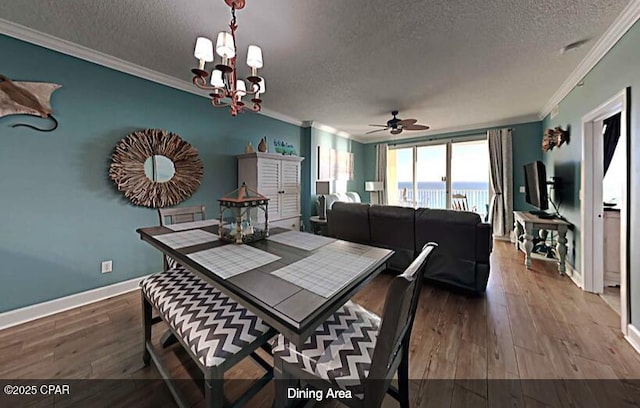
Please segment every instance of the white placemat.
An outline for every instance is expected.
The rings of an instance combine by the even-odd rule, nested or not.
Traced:
[[[314,250],[331,243],[335,242],[336,240],[332,238],[316,235],[310,233],[295,231],[289,231],[283,233],[275,234],[269,237],[268,239],[279,243],[305,250],[310,251]]]
[[[325,248],[299,261],[272,272],[272,274],[323,297],[328,298],[332,296],[353,280],[356,276],[376,262],[375,259],[351,254],[343,251],[337,251],[330,248]]]
[[[219,224],[219,220],[215,219],[208,219],[204,220],[190,222],[165,225],[168,228],[174,231],[182,231],[191,229],[200,228],[208,226],[217,225]]]
[[[218,240],[218,236],[217,235],[201,230],[197,229],[193,230],[158,235],[154,236],[155,239],[165,244],[174,249],[176,249],[191,246]]]
[[[222,278],[226,279],[264,265],[271,263],[280,259],[280,257],[247,245],[241,245],[230,244],[197,252],[187,255],[188,257]]]

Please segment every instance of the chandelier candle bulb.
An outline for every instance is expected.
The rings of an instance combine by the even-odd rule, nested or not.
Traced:
[[[211,40],[205,37],[197,37],[194,53],[194,55],[199,61],[199,69],[204,71],[205,63],[213,61],[213,45]]]
[[[211,85],[217,88],[224,88],[224,84],[223,77],[222,78],[223,72],[221,71],[222,70],[214,69],[211,74]]]
[[[238,96],[238,100],[239,100],[244,96],[246,95],[246,86],[244,81],[242,80],[238,80],[236,86],[236,95]]]
[[[220,32],[218,35],[216,45],[216,53],[220,56],[224,58],[229,59],[235,57],[235,46],[232,35],[227,32]]]

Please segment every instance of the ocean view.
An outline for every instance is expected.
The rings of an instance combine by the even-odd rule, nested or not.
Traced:
[[[453,182],[451,187],[455,190],[488,190],[488,182],[467,182],[463,181],[461,182]],[[418,190],[436,190],[445,188],[445,182],[418,182]],[[406,188],[410,190],[412,189],[412,182],[397,182],[399,190]]]
[[[478,212],[483,218],[486,213],[489,202],[489,187],[487,182],[466,182],[452,182],[452,192],[455,194],[464,194],[467,198],[467,202],[470,211]],[[437,208],[446,208],[446,203],[445,182],[417,182],[417,196],[416,203],[418,207]],[[397,182],[398,199],[400,198],[402,189],[407,187],[407,201],[413,202],[413,189],[412,182]],[[406,205],[401,202],[397,204]]]

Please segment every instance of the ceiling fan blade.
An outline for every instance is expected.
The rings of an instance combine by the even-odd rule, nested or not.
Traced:
[[[399,121],[398,124],[406,128],[408,126],[415,124],[417,121],[417,119],[405,119]]]
[[[378,132],[385,131],[387,130],[386,126],[384,129],[378,129],[370,131],[364,134],[370,134]]]
[[[393,135],[397,135],[401,133],[402,133],[403,129],[404,128],[395,128],[397,129],[393,129],[389,132]]]
[[[386,127],[385,128],[389,126],[385,125],[375,124],[369,124],[368,126],[382,127]]]
[[[413,124],[414,125],[404,126],[403,129],[408,130],[416,131],[417,130],[427,130],[431,127],[425,125]]]

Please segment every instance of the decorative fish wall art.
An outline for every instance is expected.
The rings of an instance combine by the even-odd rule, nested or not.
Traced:
[[[53,115],[53,111],[51,107],[50,100],[52,93],[62,86],[58,84],[41,82],[14,82],[0,73],[0,118],[9,115],[18,115],[23,114],[42,117],[51,119],[54,123],[53,127],[49,129],[44,129],[38,128],[29,124],[15,124],[11,127],[25,126],[39,131],[48,132],[55,130],[58,126],[58,122]]]

